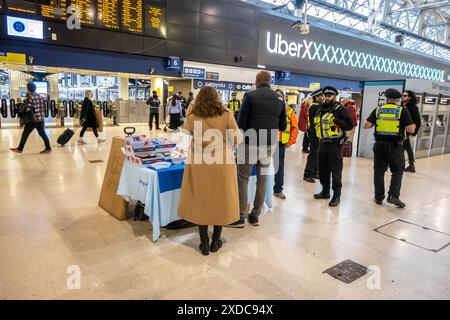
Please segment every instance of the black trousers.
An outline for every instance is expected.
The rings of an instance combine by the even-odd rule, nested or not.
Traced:
[[[412,147],[409,135],[405,140],[404,143],[404,151],[405,149],[408,155],[408,160],[410,164],[413,164],[415,161],[414,157],[414,153]]]
[[[200,240],[205,241],[208,239],[208,226],[204,225],[199,225],[198,227],[199,229]],[[212,240],[216,240],[220,239],[222,231],[222,226],[214,226],[214,232],[213,230]]]
[[[159,113],[154,113],[150,112],[149,125],[151,131],[153,126],[153,121],[155,121],[156,128],[159,129]]]
[[[89,127],[87,126],[83,126],[81,131],[80,133],[80,137],[81,139],[84,135],[86,131]],[[95,137],[99,138],[98,137],[97,127],[92,127],[93,132],[95,136]]]
[[[45,131],[45,124],[44,122],[41,122],[37,123],[30,123],[25,125],[24,128],[18,149],[22,152],[24,148],[28,138],[31,133],[35,128],[42,139],[43,139],[45,146],[46,149],[51,149],[50,143],[47,135]]]
[[[389,192],[389,195],[395,197],[399,197],[401,188],[404,164],[404,151],[402,143],[395,142],[376,141],[373,148],[374,154],[374,175],[375,197],[378,200],[383,200],[385,196],[384,175],[388,168],[388,166],[392,174]]]
[[[319,142],[318,138],[314,135],[310,135],[310,153],[308,154],[307,161],[304,172],[304,177],[314,177],[319,171],[318,167],[319,147]]]
[[[342,182],[343,158],[343,145],[337,141],[332,143],[320,143],[319,150],[319,175],[323,193],[328,193],[328,195],[330,191],[331,177],[332,179],[332,187],[334,196],[341,196]]]
[[[286,151],[285,145],[280,142],[279,141],[278,148],[278,159],[278,170],[276,170],[275,179],[274,189],[274,193],[280,193],[283,191],[284,179],[284,171],[285,153],[285,149]],[[275,163],[275,168],[277,168],[276,164]]]
[[[308,132],[306,131],[304,134],[304,136],[302,144],[302,150],[304,151],[309,149],[310,145],[310,140]]]

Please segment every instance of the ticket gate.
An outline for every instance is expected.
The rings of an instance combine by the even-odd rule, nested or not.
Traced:
[[[445,152],[446,141],[448,134],[448,123],[450,107],[448,103],[450,99],[443,98],[441,95],[438,100],[438,103],[436,112],[435,123],[434,127],[433,134],[432,146],[430,154],[433,155],[441,154]]]
[[[424,94],[421,98],[419,109],[422,121],[421,127],[417,135],[416,140],[416,158],[420,158],[430,156],[432,144],[433,134],[433,130],[435,122],[438,100],[438,96],[429,96]]]

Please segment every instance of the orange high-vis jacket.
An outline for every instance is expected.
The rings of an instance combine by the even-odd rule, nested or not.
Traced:
[[[297,140],[298,134],[299,134],[297,117],[295,112],[292,108],[288,107],[286,107],[287,123],[287,127],[285,132],[287,135],[288,131],[290,135],[288,143],[291,145],[295,144]],[[282,139],[283,132],[279,132],[279,140],[281,143]]]

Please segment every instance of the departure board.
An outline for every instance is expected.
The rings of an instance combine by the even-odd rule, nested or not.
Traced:
[[[122,29],[125,31],[135,32],[142,33],[143,31],[143,0],[122,0]]]
[[[119,0],[98,0],[97,5],[97,23],[99,27],[102,27],[114,29],[120,29],[120,22],[119,18],[120,14],[119,7]]]
[[[159,6],[152,4],[146,4],[145,7],[144,13],[145,29],[145,33],[151,36],[156,37],[166,38],[166,33],[165,11],[165,7]]]
[[[6,9],[13,12],[18,12],[26,14],[36,14],[37,12],[37,6],[34,4],[29,2],[17,0],[6,0]]]
[[[80,21],[82,24],[91,25],[95,25],[96,23],[96,11],[95,0],[69,0],[71,5],[73,6],[77,6],[79,11],[80,17]]]
[[[41,13],[42,17],[52,19],[59,19],[66,20],[67,18],[66,11],[67,13],[67,1],[69,0],[51,0],[49,5],[41,5]]]

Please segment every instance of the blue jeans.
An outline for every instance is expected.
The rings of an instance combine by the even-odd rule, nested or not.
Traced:
[[[274,193],[280,193],[283,191],[284,179],[284,171],[285,153],[285,149],[286,151],[285,145],[280,142],[278,146],[279,158],[278,170],[276,170],[275,178]]]

